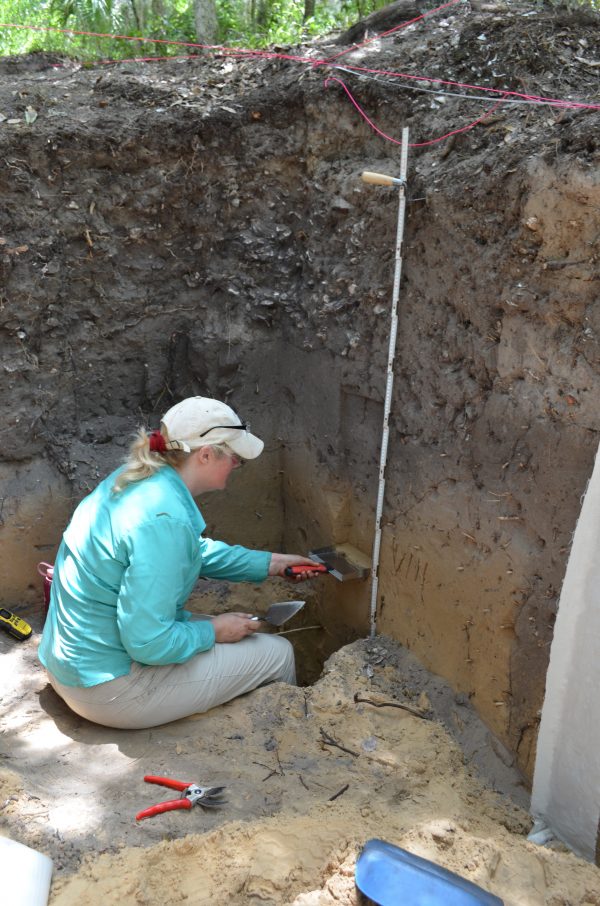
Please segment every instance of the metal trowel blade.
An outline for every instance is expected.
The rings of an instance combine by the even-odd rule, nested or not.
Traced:
[[[286,602],[275,603],[271,605],[263,619],[275,626],[281,626],[302,609],[305,605],[305,601],[290,601]]]

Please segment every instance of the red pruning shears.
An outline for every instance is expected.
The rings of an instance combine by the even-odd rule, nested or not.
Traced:
[[[328,567],[324,564],[315,562],[310,565],[304,564],[300,565],[288,566],[284,571],[286,576],[294,576],[301,575],[308,572],[325,573],[330,571]]]
[[[144,782],[156,784],[180,791],[182,796],[177,799],[163,802],[139,812],[136,816],[136,821],[172,810],[181,809],[190,809],[197,804],[207,808],[218,807],[226,802],[221,798],[225,787],[202,787],[196,784],[150,775],[145,775]]]

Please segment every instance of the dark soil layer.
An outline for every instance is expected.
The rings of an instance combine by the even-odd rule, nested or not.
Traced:
[[[78,498],[121,459],[132,429],[141,421],[156,427],[161,411],[188,394],[226,398],[267,442],[267,454],[227,494],[202,503],[210,531],[230,541],[302,551],[339,541],[370,553],[373,535],[398,203],[396,191],[366,185],[358,179],[363,169],[398,173],[399,148],[370,131],[333,77],[343,79],[378,128],[398,139],[407,125],[412,143],[425,142],[474,122],[493,106],[480,99],[442,95],[434,78],[598,104],[599,28],[595,15],[506,4],[463,4],[338,59],[340,64],[428,77],[427,82],[344,72],[334,67],[279,59],[209,55],[165,63],[85,67],[42,55],[1,62],[0,187],[2,402],[1,486],[2,602],[14,609],[40,595],[34,563],[53,557],[63,524]],[[383,529],[378,625],[466,696],[530,775],[554,618],[569,546],[598,441],[600,373],[598,109],[503,103],[477,127],[436,144],[410,149],[399,328]],[[366,632],[369,624],[369,583],[339,584],[324,578],[320,620],[334,631],[334,646]],[[292,51],[320,62],[340,52],[333,40]]]

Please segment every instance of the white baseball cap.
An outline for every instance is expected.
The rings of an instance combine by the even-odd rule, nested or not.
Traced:
[[[253,459],[259,456],[264,447],[264,442],[250,432],[250,426],[242,422],[233,410],[224,403],[214,399],[197,396],[185,399],[168,410],[161,420],[168,433],[169,440],[173,445],[177,444],[186,453],[206,445],[226,444],[234,453],[244,459]]]

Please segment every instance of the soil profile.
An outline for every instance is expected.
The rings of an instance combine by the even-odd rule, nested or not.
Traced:
[[[438,861],[515,904],[600,904],[598,870],[559,848],[528,844],[528,796],[554,620],[572,536],[600,435],[598,72],[600,29],[594,12],[499,2],[460,3],[391,36],[355,47],[339,45],[337,36],[267,55],[200,54],[180,60],[87,65],[44,53],[0,61],[0,242],[3,435],[0,456],[0,601],[30,619],[37,634],[22,646],[2,637],[2,832],[50,854],[56,863],[51,902],[334,904],[358,902],[352,868],[363,841],[376,835]],[[372,547],[389,334],[398,192],[361,183],[361,170],[398,172],[398,146],[370,129],[339,84],[343,81],[381,132],[398,139],[407,125],[410,141],[402,280],[376,617],[379,637],[369,641],[369,582],[313,582],[295,636],[302,686],[265,688],[210,714],[145,733],[125,734],[73,719],[51,692],[34,657],[41,621],[38,560],[51,560],[76,501],[121,460],[135,426],[156,427],[162,411],[189,394],[227,399],[266,441],[265,454],[223,493],[201,502],[210,535],[261,549],[300,551],[347,543],[368,556]],[[226,810],[161,817],[136,826],[132,815],[158,797],[142,775],[160,772],[196,781],[222,781],[231,793]],[[238,601],[258,609],[289,594],[276,584],[260,588],[198,587],[214,611]]]

